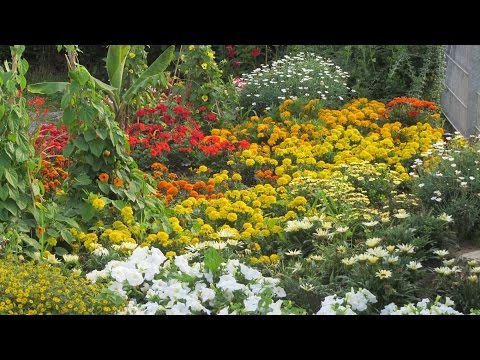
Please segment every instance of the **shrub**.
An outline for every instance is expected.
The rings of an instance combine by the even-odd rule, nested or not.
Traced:
[[[270,66],[264,65],[249,74],[243,74],[244,87],[240,94],[240,105],[247,109],[251,107],[256,111],[264,111],[282,103],[287,98],[321,98],[325,105],[331,107],[337,107],[348,97],[350,88],[347,86],[348,74],[332,62],[312,53],[300,53],[295,55],[285,55],[282,59],[272,62]]]
[[[43,263],[23,262],[11,258],[7,259],[0,259],[0,314],[28,314],[32,315],[49,314],[113,314],[122,308],[122,300],[112,294],[109,295],[102,286],[90,282],[74,272],[62,272],[62,268]]]
[[[437,143],[432,151],[425,155],[425,160],[418,159],[414,165],[419,175],[412,190],[420,199],[425,210],[430,211],[436,216],[445,213],[453,218],[453,230],[457,233],[458,241],[475,241],[478,237],[478,229],[480,225],[480,170],[478,155],[480,148],[478,144],[470,145],[466,144],[462,137],[447,144],[443,142]]]

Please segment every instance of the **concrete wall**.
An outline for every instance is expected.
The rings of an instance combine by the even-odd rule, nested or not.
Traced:
[[[454,127],[465,136],[480,133],[480,45],[446,45],[446,82],[447,88],[441,100],[444,112],[447,118]]]

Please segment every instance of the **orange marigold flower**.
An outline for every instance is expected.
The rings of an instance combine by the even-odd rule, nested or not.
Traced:
[[[123,185],[123,181],[119,178],[115,178],[113,181],[113,184],[118,187],[122,186]]]
[[[99,175],[99,179],[100,181],[106,183],[104,182],[108,182],[109,178],[109,175],[106,173],[102,173]]]

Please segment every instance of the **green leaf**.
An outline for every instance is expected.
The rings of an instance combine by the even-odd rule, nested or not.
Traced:
[[[9,194],[8,187],[5,185],[0,185],[0,200],[4,201],[8,198]]]
[[[95,110],[95,109],[90,106],[83,106],[78,113],[78,116],[79,120],[83,121],[86,125],[90,124],[97,114]]]
[[[12,133],[11,133],[7,135],[7,139],[12,142],[16,142],[17,137],[16,134]]]
[[[89,145],[88,147],[88,143],[85,140],[83,136],[78,136],[73,142],[74,145],[83,151],[88,151]]]
[[[106,62],[107,70],[111,86],[115,87],[117,90],[113,91],[115,92],[119,98],[119,93],[122,87],[123,72],[127,56],[130,50],[130,45],[110,45],[108,50]]]
[[[18,184],[18,177],[16,171],[13,169],[9,169],[5,168],[4,171],[5,177],[9,184],[14,188],[16,188]]]
[[[84,133],[84,137],[87,142],[91,142],[92,140],[96,139],[97,135],[96,131],[95,130],[90,128]]]
[[[63,116],[63,121],[67,127],[68,128],[72,128],[75,124],[75,112],[71,107],[67,107],[64,111]]]
[[[15,201],[11,199],[7,199],[7,200],[0,204],[0,206],[6,209],[13,215],[17,215],[18,209],[18,208]]]
[[[24,210],[25,210],[28,204],[28,196],[25,195],[27,194],[23,194],[17,199],[16,203],[19,209],[23,211]]]
[[[218,270],[221,264],[224,260],[220,253],[215,249],[211,247],[204,252],[204,264],[206,269],[212,271],[214,274]]]
[[[76,187],[88,185],[92,182],[88,175],[83,173],[76,177],[74,183],[72,187]]]
[[[22,145],[18,147],[17,147],[15,151],[15,157],[17,162],[20,163],[25,161],[28,160],[29,156],[28,157],[27,149]]]
[[[1,120],[4,115],[5,111],[5,106],[1,104],[0,105],[0,118]]]
[[[79,206],[79,210],[80,216],[81,216],[83,221],[87,222],[91,220],[92,219],[96,212],[96,211],[92,206],[90,203],[83,203]]]
[[[24,75],[20,75],[19,78],[19,80],[20,86],[22,90],[26,87],[27,81]]]
[[[70,157],[73,152],[74,148],[75,148],[73,144],[70,142],[64,147],[63,151],[63,155],[66,157]]]
[[[71,244],[76,241],[75,237],[73,236],[69,230],[65,229],[61,229],[60,232],[61,237],[69,244]]]
[[[123,101],[129,102],[132,98],[148,81],[151,77],[159,74],[166,70],[169,65],[173,59],[174,55],[174,46],[170,46],[151,64],[149,68],[144,71],[140,76],[132,85],[123,96]]]
[[[41,195],[40,188],[37,183],[32,183],[32,191],[34,196],[38,196]],[[0,197],[1,199],[1,195]]]
[[[68,254],[68,251],[62,247],[54,247],[56,255],[61,256],[66,255],[64,254]]]
[[[27,90],[31,93],[48,95],[53,94],[59,92],[64,92],[67,87],[70,84],[67,82],[43,82],[39,83],[31,84],[27,86]]]
[[[98,181],[97,183],[100,190],[106,195],[108,195],[110,192],[110,186],[109,184]]]
[[[90,149],[93,155],[97,156],[95,157],[100,157],[102,154],[104,150],[104,141],[97,141],[99,140],[92,142],[89,143]]]
[[[103,140],[105,140],[107,138],[108,134],[108,130],[104,128],[98,128],[97,130],[96,128],[96,133],[99,138]]]
[[[5,169],[10,168],[11,164],[11,161],[8,156],[5,152],[5,149],[0,156],[0,170],[1,168]],[[1,174],[4,174],[2,173],[4,172],[0,171]]]
[[[38,250],[41,250],[42,248],[42,247],[37,240],[31,238],[27,236],[23,237],[22,236],[22,240],[29,245]]]

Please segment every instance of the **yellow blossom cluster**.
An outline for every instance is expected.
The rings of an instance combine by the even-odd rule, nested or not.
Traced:
[[[0,314],[42,315],[47,314],[113,314],[120,310],[123,306],[115,305],[105,297],[101,297],[102,286],[98,284],[93,284],[75,272],[62,273],[61,268],[44,263],[22,262],[11,258],[0,260]]]

